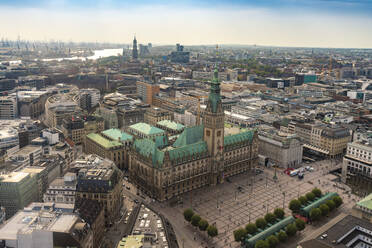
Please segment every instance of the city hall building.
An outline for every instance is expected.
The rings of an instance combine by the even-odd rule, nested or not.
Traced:
[[[222,183],[226,178],[249,170],[257,165],[258,159],[258,137],[256,131],[252,130],[243,132],[233,135],[224,136],[224,112],[222,106],[220,91],[220,84],[218,78],[218,72],[216,68],[211,84],[207,107],[205,111],[202,125],[185,128],[175,141],[170,145],[166,134],[152,138],[143,138],[135,139],[131,148],[129,158],[129,168],[130,176],[137,186],[142,189],[157,200],[163,201],[200,187]]]

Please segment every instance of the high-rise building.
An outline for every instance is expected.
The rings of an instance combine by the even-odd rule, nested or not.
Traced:
[[[144,103],[153,105],[153,99],[156,94],[160,92],[160,88],[159,85],[155,84],[156,83],[142,81],[139,81],[135,84],[137,84],[137,95],[141,98]]]
[[[132,56],[133,60],[137,60],[138,58],[137,42],[135,35],[134,37],[133,43]]]
[[[8,96],[1,96],[0,99],[0,119],[4,119],[6,120],[13,119],[17,118],[18,114],[18,108],[17,99],[16,95],[12,95]]]

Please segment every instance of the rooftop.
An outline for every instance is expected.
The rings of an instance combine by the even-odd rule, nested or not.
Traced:
[[[164,130],[158,128],[150,125],[146,123],[137,123],[135,124],[130,126],[130,128],[131,128],[146,135],[164,134]]]
[[[130,135],[126,133],[121,131],[121,130],[114,128],[103,131],[102,134],[103,134],[108,137],[112,139],[112,140],[123,141],[132,140],[133,136]]]
[[[86,136],[86,137],[101,145],[102,146],[107,149],[119,146],[120,146],[122,145],[123,144],[117,141],[112,141],[108,139],[107,139],[99,134],[91,133]]]
[[[157,124],[176,131],[180,131],[184,129],[185,127],[185,126],[179,123],[173,122],[175,121],[165,120],[161,120],[163,121],[159,121]]]
[[[6,175],[1,175],[0,177],[0,181],[3,182],[12,183],[16,183],[21,181],[27,177],[28,175],[29,177],[29,173],[23,172],[12,172]]]
[[[117,248],[141,248],[143,244],[142,239],[143,241],[144,235],[129,235],[128,237],[122,238],[122,239],[118,244]]]
[[[356,205],[360,207],[366,208],[370,210],[372,210],[372,193],[370,194],[366,197],[358,202]]]

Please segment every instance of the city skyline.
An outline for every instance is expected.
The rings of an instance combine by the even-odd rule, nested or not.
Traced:
[[[366,31],[372,24],[372,18],[367,15],[372,9],[372,3],[364,0],[354,1],[345,0],[333,1],[316,0],[308,1],[283,0],[257,1],[227,1],[223,0],[215,1],[178,1],[174,3],[170,1],[148,1],[144,0],[133,2],[112,0],[108,1],[75,1],[67,0],[45,1],[36,1],[21,0],[17,1],[0,1],[0,19],[2,26],[0,37],[15,39],[19,36],[23,39],[45,41],[49,40],[124,43],[130,44],[135,33],[139,43],[168,44],[181,43],[187,45],[229,44],[298,47],[362,48],[372,48],[372,34]]]

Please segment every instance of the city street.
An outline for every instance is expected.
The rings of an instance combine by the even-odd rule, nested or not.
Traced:
[[[175,229],[180,247],[227,247],[239,247],[238,243],[234,242],[233,235],[233,231],[240,227],[244,227],[247,223],[252,222],[279,207],[284,207],[287,216],[291,213],[288,207],[289,201],[312,190],[314,187],[318,187],[324,192],[334,191],[339,193],[343,198],[345,203],[341,210],[345,212],[349,212],[351,208],[359,198],[348,196],[342,188],[348,189],[348,187],[339,182],[334,182],[337,176],[327,173],[331,168],[337,166],[336,162],[328,160],[315,162],[310,164],[303,164],[314,167],[314,172],[306,172],[304,180],[300,180],[296,177],[291,177],[283,173],[282,170],[277,170],[278,181],[273,181],[274,169],[265,169],[261,175],[243,174],[230,178],[231,183],[225,181],[224,183],[213,187],[202,188],[191,193],[186,193],[183,198],[183,204],[171,207],[166,203],[156,203],[159,211],[171,221]],[[202,234],[183,219],[183,210],[192,206],[194,211],[203,218],[207,219],[210,224],[215,224],[220,234],[209,243],[206,233]]]

